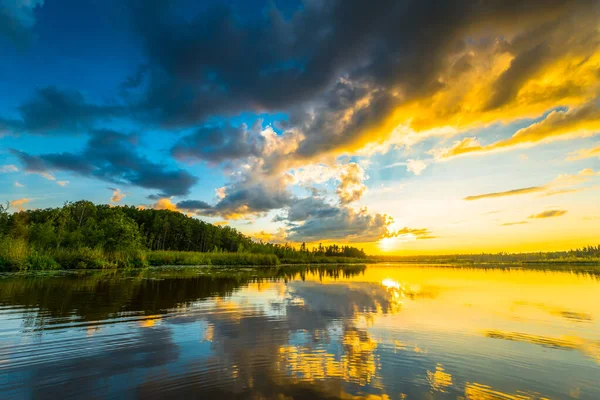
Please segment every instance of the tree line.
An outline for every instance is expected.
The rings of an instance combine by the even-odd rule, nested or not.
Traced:
[[[131,206],[123,206],[97,205],[89,201],[82,200],[75,202],[66,202],[63,207],[22,211],[9,213],[9,205],[0,206],[0,236],[24,241],[38,250],[57,250],[64,249],[97,248],[110,252],[137,250],[201,252],[245,252],[261,254],[273,254],[282,259],[304,259],[318,257],[343,257],[366,258],[364,251],[355,247],[334,245],[325,246],[320,245],[311,249],[304,243],[297,248],[291,244],[276,244],[257,241],[229,226],[217,226],[175,211],[166,210],[142,209]]]

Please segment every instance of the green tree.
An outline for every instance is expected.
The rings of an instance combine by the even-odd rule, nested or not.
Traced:
[[[102,221],[100,227],[104,233],[104,250],[111,251],[134,250],[141,248],[142,239],[137,225],[135,221],[128,217],[121,211],[117,210]]]

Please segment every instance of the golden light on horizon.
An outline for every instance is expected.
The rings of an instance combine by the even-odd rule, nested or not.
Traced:
[[[392,237],[388,237],[380,239],[377,244],[379,249],[383,252],[389,252],[393,251],[400,250],[402,243],[413,241],[417,239],[415,235],[411,233],[407,233],[409,234],[404,234]]]

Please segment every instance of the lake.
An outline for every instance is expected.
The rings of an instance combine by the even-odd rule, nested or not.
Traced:
[[[600,399],[600,281],[597,275],[513,269],[482,269],[403,265],[371,265],[339,267],[221,268],[172,268],[125,272],[56,273],[28,275],[0,274],[0,399],[40,398],[196,398],[353,399],[458,399]]]

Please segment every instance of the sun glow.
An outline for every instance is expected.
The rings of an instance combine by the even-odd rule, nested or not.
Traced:
[[[378,245],[379,249],[383,252],[387,252],[397,250],[401,247],[401,243],[416,240],[416,236],[411,233],[407,233],[409,234],[404,234],[393,237],[389,237],[383,238],[378,241]]]
[[[388,288],[398,289],[400,288],[400,284],[394,280],[389,278],[386,278],[381,282],[383,286],[387,287]]]

